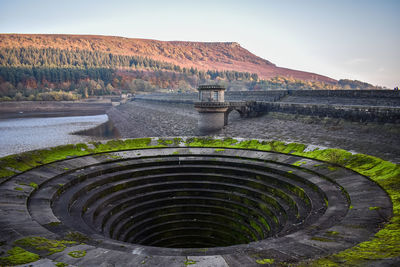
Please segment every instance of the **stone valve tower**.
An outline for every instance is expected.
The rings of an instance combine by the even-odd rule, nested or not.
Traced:
[[[225,122],[225,114],[228,108],[229,104],[224,101],[224,95],[225,87],[218,85],[200,85],[198,89],[199,93],[199,101],[194,104],[195,109],[199,112],[199,117],[198,126],[199,134],[204,135],[220,130],[224,126]]]

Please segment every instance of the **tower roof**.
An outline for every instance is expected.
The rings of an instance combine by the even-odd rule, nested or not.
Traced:
[[[225,87],[221,85],[200,85],[198,88],[198,90],[225,90]]]

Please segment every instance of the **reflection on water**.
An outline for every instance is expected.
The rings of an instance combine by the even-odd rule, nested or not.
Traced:
[[[73,134],[81,135],[98,137],[107,138],[120,138],[120,134],[112,122],[113,121],[108,120],[108,121],[97,126],[96,127],[85,130],[74,132]]]
[[[28,118],[6,119],[0,120],[0,157],[11,154],[19,153],[23,151],[74,143],[94,141],[105,138],[99,137],[75,135],[70,133],[86,130],[90,128],[93,128],[108,121],[108,117],[105,115],[87,116],[61,117],[43,118]]]

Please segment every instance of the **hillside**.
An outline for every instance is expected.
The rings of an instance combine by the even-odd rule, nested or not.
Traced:
[[[84,35],[56,35],[34,34],[0,34],[0,48],[36,48],[40,49],[51,48],[55,48],[63,50],[71,50],[76,49],[88,51],[93,51],[129,56],[146,57],[158,61],[166,62],[182,67],[188,68],[193,67],[199,70],[231,70],[242,72],[256,73],[262,79],[270,79],[277,76],[289,77],[300,80],[309,81],[319,81],[327,83],[336,83],[337,81],[328,77],[312,73],[294,70],[278,67],[272,63],[253,54],[234,42],[215,42],[211,43],[203,42],[164,41],[106,36]]]

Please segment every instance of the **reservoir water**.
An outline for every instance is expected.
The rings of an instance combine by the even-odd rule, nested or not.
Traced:
[[[102,139],[105,138],[90,136],[79,135],[71,134],[78,131],[83,131],[100,125],[108,121],[107,115],[103,114],[104,115],[88,116],[54,117],[40,118],[24,118],[0,119],[0,157],[25,151],[55,146],[59,145],[86,142]]]

